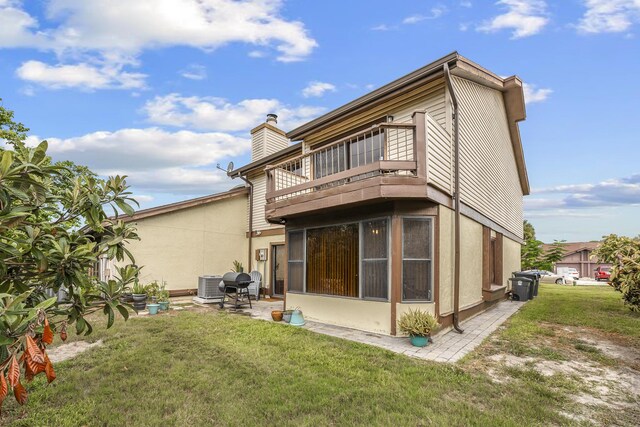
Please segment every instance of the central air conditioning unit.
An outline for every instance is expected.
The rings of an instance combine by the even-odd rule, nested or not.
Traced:
[[[224,297],[224,293],[219,289],[219,285],[222,280],[222,276],[215,275],[213,276],[200,276],[198,282],[198,288],[197,297],[204,299],[221,299]]]

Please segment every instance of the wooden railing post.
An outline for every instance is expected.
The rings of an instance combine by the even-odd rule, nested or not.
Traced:
[[[273,175],[275,169],[270,169],[266,171],[267,179],[267,194],[269,193],[273,193],[275,190],[275,181]]]
[[[426,116],[424,111],[414,111],[412,118],[415,126],[414,135],[414,159],[417,164],[417,169],[416,173],[418,177],[425,178],[427,177],[427,153]]]

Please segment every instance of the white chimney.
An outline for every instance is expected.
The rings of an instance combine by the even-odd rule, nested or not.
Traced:
[[[266,121],[255,128],[251,130],[252,140],[252,162],[268,156],[288,147],[289,145],[289,141],[286,137],[286,133],[277,127],[277,114],[267,114]]]

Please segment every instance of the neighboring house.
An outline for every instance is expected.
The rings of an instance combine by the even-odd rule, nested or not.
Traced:
[[[597,259],[591,257],[593,251],[599,246],[601,242],[569,242],[571,243],[564,243],[565,253],[561,261],[557,262],[554,269],[565,267],[576,268],[580,277],[594,277],[594,270],[598,267],[611,267],[611,264],[603,263],[599,263]],[[543,252],[547,252],[553,246],[550,244],[543,244]]]
[[[141,241],[131,241],[127,247],[133,253],[137,265],[143,266],[139,279],[145,284],[154,280],[165,281],[172,295],[193,294],[197,288],[199,275],[221,275],[231,270],[233,261],[238,260],[246,264],[246,223],[248,191],[244,186],[221,193],[138,211],[132,217],[120,217],[126,222],[135,222]],[[112,266],[105,267],[114,274]]]
[[[523,195],[530,194],[518,123],[526,118],[522,81],[515,76],[502,78],[454,52],[285,134],[277,126],[277,118],[271,114],[265,123],[252,130],[252,163],[229,172],[229,176],[250,182],[248,257],[258,248],[268,249],[268,276],[278,275],[272,294],[284,294],[287,308],[300,307],[308,319],[379,333],[395,335],[398,316],[414,307],[437,314],[445,327],[480,312],[506,296],[510,274],[520,269],[520,250],[523,234]]]

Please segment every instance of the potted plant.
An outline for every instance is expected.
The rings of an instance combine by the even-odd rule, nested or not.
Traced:
[[[297,307],[291,311],[291,317],[289,323],[290,325],[295,326],[304,326],[306,322],[305,322],[302,311]]]
[[[429,313],[418,309],[415,310],[409,309],[409,311],[402,314],[398,322],[398,326],[401,332],[409,335],[412,345],[419,347],[423,347],[428,344],[432,333],[438,326],[438,322],[436,317]]]
[[[274,321],[282,321],[283,317],[283,311],[281,310],[272,310],[271,314]]]
[[[158,303],[160,307],[160,310],[165,311],[169,310],[169,295],[170,297],[169,291],[165,289],[166,285],[166,282],[163,282],[160,288],[160,290],[158,294]]]
[[[232,271],[238,273],[242,273],[244,270],[243,264],[239,261],[238,260],[234,260],[233,263],[233,267]]]
[[[126,303],[132,303],[133,301],[133,297],[131,289],[129,286],[125,287],[122,293],[120,298],[121,302]]]
[[[136,280],[133,286],[132,290],[133,306],[136,311],[140,311],[145,309],[146,305],[147,295],[146,291],[146,287],[140,283]]]

